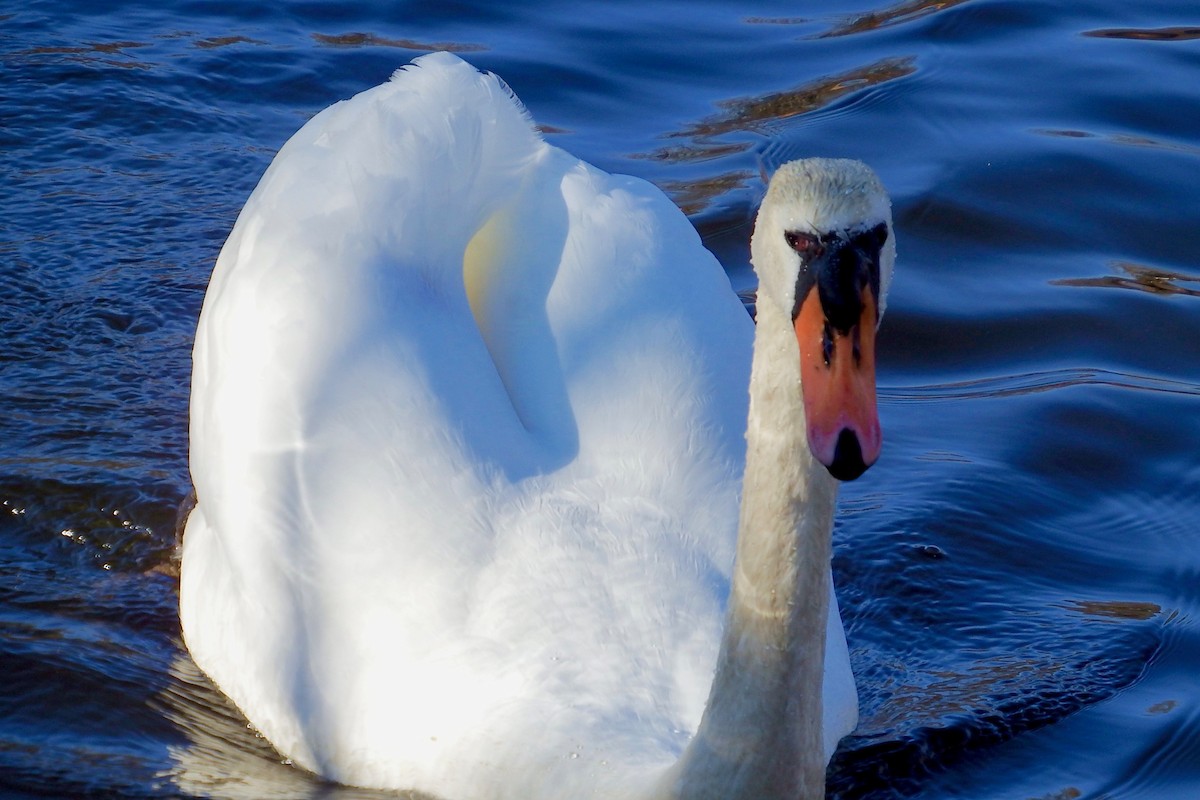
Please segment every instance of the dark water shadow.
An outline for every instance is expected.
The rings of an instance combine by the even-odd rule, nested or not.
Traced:
[[[1150,41],[1182,41],[1200,39],[1200,27],[1182,26],[1173,26],[1160,28],[1112,28],[1091,30],[1083,32],[1083,36],[1098,38]]]
[[[181,642],[176,642],[179,651],[169,667],[169,684],[150,704],[185,736],[185,743],[168,746],[169,767],[158,775],[161,780],[186,794],[220,800],[380,800],[399,797],[411,800],[428,800],[423,796],[410,793],[382,792],[334,784],[293,765],[273,748],[269,742],[254,730],[239,711],[188,658]]]

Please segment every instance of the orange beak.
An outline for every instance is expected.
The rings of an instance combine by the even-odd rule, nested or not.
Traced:
[[[799,345],[803,394],[809,445],[814,456],[839,480],[854,480],[876,461],[881,450],[882,438],[876,403],[875,360],[875,336],[878,312],[874,294],[866,287],[861,290],[862,312],[858,322],[845,332],[835,330],[827,320],[815,287],[804,300],[794,325]]]

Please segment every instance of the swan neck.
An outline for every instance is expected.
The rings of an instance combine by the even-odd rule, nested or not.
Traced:
[[[802,402],[798,345],[786,314],[765,304],[760,306],[751,378],[746,461],[736,558],[727,621],[711,693],[698,733],[681,760],[680,797],[824,798],[825,759],[823,735],[822,690],[828,605],[832,523],[837,484],[810,454]]]

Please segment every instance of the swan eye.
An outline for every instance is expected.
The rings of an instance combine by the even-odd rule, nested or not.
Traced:
[[[820,239],[812,234],[796,231],[785,231],[784,238],[790,248],[800,255],[803,261],[807,262],[820,257],[823,253],[825,248]]]
[[[875,251],[878,252],[886,242],[888,238],[888,229],[886,223],[880,223],[866,233],[866,237]]]

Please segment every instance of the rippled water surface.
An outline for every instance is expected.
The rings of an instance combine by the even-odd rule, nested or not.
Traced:
[[[863,702],[862,724],[831,765],[830,795],[842,798],[1200,798],[1200,192],[1200,10],[1185,2],[1000,2],[981,0],[797,3],[407,3],[41,2],[9,3],[0,16],[0,790],[7,796],[359,797],[281,763],[196,671],[180,644],[170,560],[177,510],[189,491],[186,431],[191,338],[212,262],[241,205],[281,143],[318,109],[377,83],[421,51],[448,48],[507,79],[555,143],[610,171],[634,173],[659,183],[690,215],[741,290],[752,288],[746,244],[763,171],[800,154],[862,157],[880,173],[894,197],[901,263],[880,342],[880,400],[887,442],[880,464],[843,492],[834,566]]]

